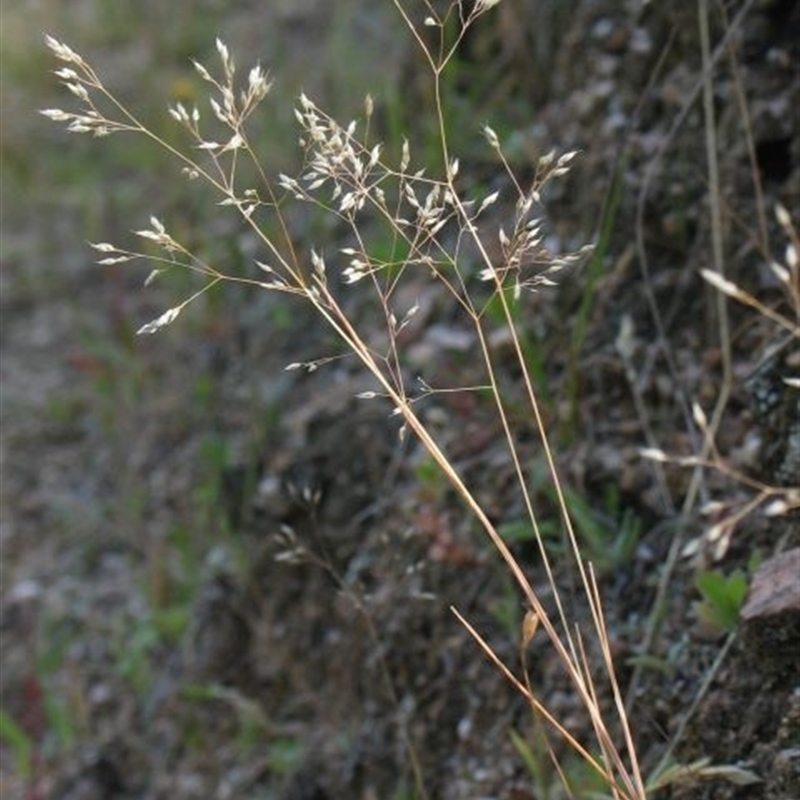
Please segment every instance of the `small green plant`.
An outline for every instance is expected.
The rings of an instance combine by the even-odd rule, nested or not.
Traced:
[[[152,683],[152,654],[162,639],[151,617],[135,625],[131,630],[127,630],[121,634],[120,639],[116,642],[117,668],[121,676],[129,682],[138,693],[144,693]]]
[[[736,786],[743,786],[754,785],[762,781],[753,771],[734,764],[711,764],[710,759],[704,758],[687,764],[672,762],[660,767],[648,778],[647,789],[649,793],[654,793],[669,786],[694,786],[705,781],[722,780]]]
[[[512,742],[530,775],[535,797],[539,800],[560,800],[565,797],[579,797],[588,800],[606,800],[609,796],[601,776],[587,767],[586,762],[572,753],[559,763],[554,755],[541,726],[539,724],[527,738],[512,729],[510,733]]]
[[[230,708],[236,716],[238,731],[238,739],[242,747],[251,747],[268,738],[272,731],[272,726],[260,705],[236,689],[216,684],[196,684],[183,687],[180,692],[184,700],[194,703],[221,703]],[[302,754],[302,749],[295,739],[280,738],[270,745],[270,761],[275,760],[270,765],[273,769],[286,770],[296,764]]]
[[[584,558],[601,574],[622,566],[632,558],[640,536],[641,521],[631,509],[621,509],[619,495],[613,488],[608,491],[604,511],[597,510],[577,491],[565,485],[563,492],[570,510]],[[535,542],[538,535],[547,539],[553,552],[562,552],[570,546],[561,535],[561,529],[557,518],[542,519],[537,533],[525,517],[501,524],[498,529],[506,542]],[[557,508],[557,498],[549,482],[543,479],[535,484],[537,491],[542,493],[553,506]]]
[[[718,631],[728,633],[733,632],[738,625],[740,611],[746,595],[748,586],[746,576],[742,570],[736,570],[727,576],[715,571],[706,571],[699,574],[696,579],[695,584],[703,599],[694,604],[694,610],[698,618],[705,624]]]
[[[31,739],[22,727],[15,721],[13,717],[0,707],[0,741],[10,748],[13,754],[14,767],[16,772],[24,782],[30,780],[33,774],[33,757],[34,747]]]
[[[49,678],[63,662],[64,644],[61,640],[49,644],[40,655],[32,660],[32,669],[22,680],[19,693],[24,700],[23,716],[21,720],[16,718],[5,709],[0,708],[0,745],[9,748],[13,756],[14,768],[16,773],[28,787],[32,797],[36,794],[42,775],[41,765],[46,756],[56,750],[69,752],[75,741],[82,721],[73,706],[49,682]]]

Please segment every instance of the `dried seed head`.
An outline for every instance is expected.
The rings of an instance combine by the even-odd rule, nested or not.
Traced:
[[[67,113],[60,109],[43,109],[38,112],[54,121],[61,122],[68,121],[73,118],[73,115]]]
[[[272,83],[260,65],[257,65],[250,70],[248,81],[248,93],[246,99],[252,102],[257,102],[264,98],[271,88]]]
[[[405,172],[410,162],[410,149],[408,140],[404,138],[402,147],[402,151],[400,167],[401,172]]]
[[[177,306],[170,309],[154,320],[144,325],[137,330],[137,335],[152,334],[156,332],[161,328],[172,323],[178,316],[182,310],[183,306]]]
[[[494,130],[489,126],[485,125],[483,129],[484,136],[485,136],[490,146],[494,149],[499,149],[500,145],[498,137]]]
[[[777,220],[782,227],[787,230],[791,229],[791,218],[786,208],[782,204],[778,203],[775,207],[775,212]]]
[[[68,63],[73,63],[82,67],[85,63],[79,54],[78,54],[66,45],[49,35],[45,35],[45,42],[49,49],[54,52],[57,58]]]

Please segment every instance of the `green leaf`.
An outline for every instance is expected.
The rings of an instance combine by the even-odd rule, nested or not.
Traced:
[[[535,533],[531,524],[527,519],[518,519],[504,523],[498,527],[498,532],[504,541],[509,542],[526,542],[535,540]]]
[[[31,775],[31,759],[32,743],[30,738],[21,726],[4,710],[0,709],[0,741],[4,741],[13,751],[16,771],[22,779],[27,781]]]
[[[712,571],[702,573],[697,577],[695,584],[702,597],[702,601],[694,604],[695,611],[700,619],[705,623],[722,631],[731,632],[737,627],[739,620],[739,615],[747,590],[747,580],[743,572],[738,570],[728,576]]]
[[[750,785],[761,782],[761,778],[750,770],[733,764],[712,765],[709,758],[703,758],[687,764],[672,763],[659,770],[648,779],[647,784],[648,795],[669,785],[693,785],[702,780],[710,780],[721,779],[738,786]]]

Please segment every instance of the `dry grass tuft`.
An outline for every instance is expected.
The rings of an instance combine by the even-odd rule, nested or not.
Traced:
[[[534,386],[514,323],[514,308],[529,293],[552,285],[563,266],[580,261],[590,248],[567,254],[552,254],[545,243],[542,197],[549,184],[566,175],[576,154],[552,152],[539,159],[533,179],[524,185],[512,172],[498,135],[487,125],[482,130],[509,189],[473,196],[450,147],[446,110],[442,103],[441,77],[469,28],[498,2],[452,3],[441,16],[431,7],[420,28],[399,0],[394,3],[427,61],[434,91],[443,175],[429,176],[427,164],[417,162],[410,142],[405,142],[400,153],[392,154],[369,136],[373,102],[367,98],[363,119],[342,124],[302,94],[296,110],[305,165],[297,176],[268,177],[248,136],[247,121],[268,100],[271,83],[263,67],[255,65],[242,80],[227,46],[218,39],[219,72],[195,62],[196,70],[210,90],[209,111],[176,103],[168,112],[185,133],[185,147],[174,146],[148,129],[105,88],[102,80],[82,56],[50,36],[46,43],[63,65],[56,74],[80,105],[77,111],[50,109],[41,112],[71,131],[99,137],[125,132],[142,136],[177,160],[187,181],[203,181],[217,192],[219,205],[233,210],[255,235],[263,252],[247,275],[230,275],[187,249],[157,217],[136,233],[147,245],[141,250],[122,249],[104,241],[92,245],[101,255],[100,264],[117,265],[141,259],[153,264],[147,284],[176,269],[192,271],[200,284],[195,291],[138,330],[149,335],[172,323],[193,301],[221,282],[233,282],[302,299],[316,309],[373,379],[375,388],[360,395],[365,400],[385,400],[402,420],[402,432],[416,435],[504,560],[528,608],[520,635],[523,657],[519,669],[502,662],[468,619],[453,611],[516,690],[526,698],[534,714],[562,737],[603,779],[615,800],[644,800],[645,790],[615,668],[598,589],[591,565],[585,563],[574,530]],[[417,411],[417,400],[435,391],[479,391],[490,394],[516,475],[519,493],[534,532],[556,607],[550,612],[477,498]],[[516,453],[514,426],[490,340],[489,303],[498,305],[545,457],[568,548],[566,556],[573,564],[593,627],[580,631],[564,604],[553,574],[552,556],[541,530],[530,491],[531,475]],[[474,331],[485,378],[480,387],[445,386],[446,376],[426,376],[417,384],[411,379],[402,332],[417,312],[416,304],[404,305],[402,286],[422,275],[453,297]],[[591,730],[569,730],[531,686],[525,666],[525,650],[539,647],[552,647],[591,721]],[[298,252],[285,211],[293,202],[312,205],[334,218],[346,233],[347,245]],[[352,320],[344,299],[354,286],[368,286],[383,320],[380,331]],[[377,258],[371,237],[378,228],[396,244],[397,259]],[[507,221],[496,225],[492,213],[497,207],[510,208]],[[543,629],[547,644],[533,638],[537,627]],[[288,368],[316,368],[319,362],[304,362]],[[599,654],[600,664],[593,664],[591,653]]]

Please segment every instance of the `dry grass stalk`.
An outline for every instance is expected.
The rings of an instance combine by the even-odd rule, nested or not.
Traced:
[[[55,73],[82,105],[77,113],[52,108],[42,113],[73,131],[103,136],[122,131],[143,135],[177,159],[188,179],[202,179],[219,192],[220,205],[232,207],[256,235],[268,256],[254,276],[231,276],[198,258],[173,238],[157,218],[136,234],[161,250],[156,257],[103,242],[93,245],[108,266],[146,257],[157,266],[147,281],[158,279],[164,270],[180,267],[196,273],[204,283],[195,293],[140,329],[140,333],[154,333],[174,320],[192,301],[223,280],[302,297],[317,310],[376,381],[376,389],[363,397],[384,397],[438,465],[502,557],[553,648],[591,720],[594,744],[585,732],[568,731],[535,695],[528,682],[499,660],[479,634],[456,609],[456,615],[539,716],[547,721],[606,781],[610,794],[618,800],[643,800],[645,792],[614,666],[594,572],[582,559],[534,387],[514,324],[513,306],[525,292],[549,285],[562,266],[580,260],[588,249],[558,257],[546,250],[542,220],[535,216],[545,186],[566,173],[575,153],[543,156],[531,187],[523,187],[513,174],[494,131],[486,125],[484,135],[506,172],[516,208],[510,231],[495,231],[504,258],[498,265],[490,256],[485,221],[498,193],[477,200],[463,195],[458,186],[459,162],[450,152],[446,114],[439,79],[468,28],[497,2],[452,3],[443,17],[430,6],[424,25],[438,34],[438,47],[430,46],[399,0],[393,1],[428,62],[435,93],[444,177],[429,178],[421,166],[412,166],[411,148],[407,142],[395,164],[368,137],[372,101],[366,101],[366,133],[360,133],[357,121],[343,126],[302,95],[295,113],[301,129],[306,166],[298,177],[281,176],[274,185],[264,173],[246,132],[246,121],[269,93],[270,81],[260,65],[253,68],[240,88],[234,61],[224,43],[217,41],[221,77],[196,62],[197,73],[210,86],[212,122],[224,135],[210,136],[204,113],[176,104],[169,113],[189,137],[190,147],[180,151],[151,132],[106,89],[98,75],[80,55],[49,36],[46,43],[64,66]],[[522,498],[537,539],[558,611],[553,618],[486,512],[415,410],[415,397],[407,390],[400,333],[417,309],[393,307],[398,283],[422,271],[441,283],[469,317],[479,345],[488,387],[502,426]],[[515,446],[515,438],[488,339],[486,288],[499,302],[538,431],[592,625],[591,640],[601,654],[607,687],[597,687],[588,660],[585,632],[578,631],[562,603],[529,489],[530,481]],[[333,277],[323,254],[311,249],[306,264],[294,247],[282,209],[291,200],[315,204],[345,225],[354,243],[340,252],[348,264]],[[331,283],[369,283],[383,313],[389,347],[383,350],[371,343],[371,331],[358,328],[337,299]],[[365,219],[382,221],[407,254],[401,263],[388,264],[373,258],[363,232]],[[600,697],[610,690],[616,718],[607,719]],[[463,256],[468,242],[481,261],[477,271]],[[259,178],[255,185],[243,184],[244,163]],[[451,43],[444,31],[456,19],[458,34]],[[277,224],[278,236],[267,234],[267,220]],[[527,645],[531,631],[521,634]]]

